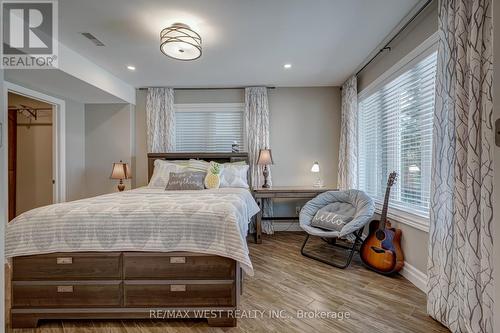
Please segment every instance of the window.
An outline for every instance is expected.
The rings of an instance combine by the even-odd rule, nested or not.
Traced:
[[[398,173],[398,180],[391,190],[391,207],[427,218],[429,213],[432,148],[432,136],[437,52],[431,51],[408,64],[402,74],[385,80],[369,92],[366,97],[360,98],[359,107],[359,122],[358,133],[359,155],[359,187],[370,195],[379,203],[383,202],[387,181],[388,174],[394,170]]]
[[[175,104],[175,111],[176,151],[189,152],[230,152],[235,141],[240,145],[240,150],[244,150],[244,142],[243,138],[244,126],[244,104],[240,103],[204,103],[202,104]]]

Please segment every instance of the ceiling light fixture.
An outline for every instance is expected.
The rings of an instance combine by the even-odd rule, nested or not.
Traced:
[[[287,63],[286,65],[285,63],[283,67],[286,69],[289,69],[293,66],[291,64]]]
[[[127,68],[128,69],[132,71],[135,71],[136,69],[136,67],[131,65],[128,65]]]
[[[162,30],[160,34],[160,49],[165,55],[174,59],[187,61],[190,60],[194,60],[200,57],[202,53],[201,43],[201,39],[200,35],[191,29],[188,25],[180,23],[174,23],[173,25]]]

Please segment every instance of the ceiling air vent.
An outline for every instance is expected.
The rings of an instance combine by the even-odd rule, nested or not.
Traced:
[[[105,46],[105,44],[103,43],[92,34],[87,32],[82,32],[81,35],[82,35],[86,38],[93,42],[96,46]]]

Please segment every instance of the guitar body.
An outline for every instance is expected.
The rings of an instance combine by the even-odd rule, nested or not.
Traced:
[[[391,228],[390,223],[386,221],[386,226],[384,230],[380,230],[380,221],[375,220],[370,223],[369,230],[369,234],[363,243],[360,250],[360,255],[362,260],[368,267],[377,272],[388,275],[398,272],[401,270],[404,264],[404,256],[401,247],[401,239],[402,233],[400,229]]]

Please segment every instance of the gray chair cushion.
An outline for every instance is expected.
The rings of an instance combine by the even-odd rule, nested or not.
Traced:
[[[352,233],[365,226],[372,218],[374,211],[374,204],[371,198],[363,192],[358,190],[348,190],[344,191],[329,191],[321,194],[309,201],[301,210],[299,218],[301,228],[309,234],[322,237],[343,237]],[[325,228],[320,228],[316,227],[311,224],[318,211],[328,206],[329,211],[352,218],[352,220],[346,223],[338,230],[325,230]]]
[[[311,222],[311,226],[327,230],[334,231],[340,231],[348,222],[352,221],[355,210],[353,206],[349,204],[334,203],[326,206],[320,209],[313,218]],[[342,208],[346,208],[344,212]],[[338,209],[340,205],[341,209]]]

